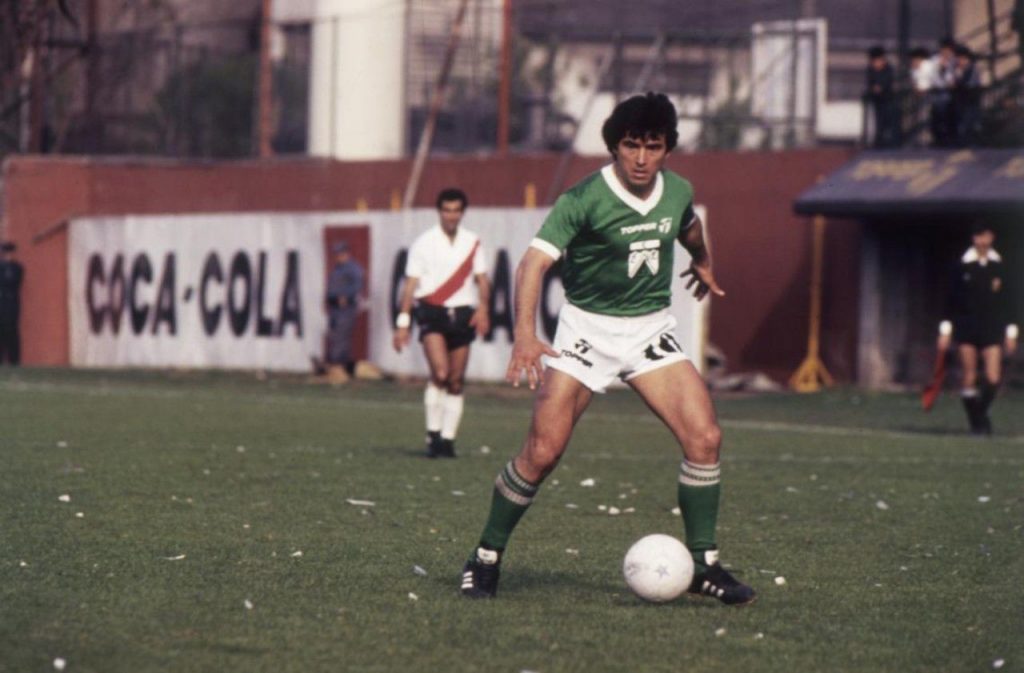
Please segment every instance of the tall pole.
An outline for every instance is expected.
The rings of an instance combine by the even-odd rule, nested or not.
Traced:
[[[500,77],[499,86],[497,144],[497,153],[503,156],[507,154],[509,143],[509,126],[512,68],[512,0],[503,0],[503,14]]]
[[[259,158],[269,158],[273,153],[271,142],[273,132],[272,123],[272,79],[271,56],[271,20],[272,0],[262,0],[259,65],[257,146]]]
[[[430,149],[438,115],[442,105],[455,55],[461,35],[461,30],[469,0],[461,0],[457,13],[452,26],[445,56],[432,97],[426,121],[421,134],[411,173],[406,186],[402,204],[404,209],[411,208],[417,191],[425,162]]]
[[[910,0],[900,0],[898,20],[898,52],[899,72],[905,75],[909,70],[909,58],[911,27],[911,21]]]
[[[997,20],[995,4],[995,0],[987,0],[989,43],[989,66],[991,82],[995,83],[997,79],[998,43],[997,28],[996,24]],[[1024,40],[1024,36],[1018,35],[1018,40]]]

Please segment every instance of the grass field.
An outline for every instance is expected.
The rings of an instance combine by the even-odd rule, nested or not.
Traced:
[[[529,412],[529,394],[498,387],[471,387],[456,462],[420,459],[422,426],[419,386],[366,382],[339,389],[310,386],[296,379],[237,375],[3,370],[0,381],[0,671],[52,671],[59,656],[71,671],[485,671],[492,673],[587,671],[990,671],[1002,659],[1004,671],[1024,671],[1024,394],[1010,393],[995,405],[996,439],[979,441],[963,435],[960,409],[949,395],[927,416],[914,397],[843,390],[807,397],[789,395],[718,400],[724,430],[724,496],[719,535],[724,561],[761,592],[758,603],[742,610],[691,597],[666,605],[645,605],[630,595],[621,580],[621,558],[632,541],[652,531],[682,535],[681,519],[673,514],[678,457],[668,434],[628,392],[599,397],[584,417],[567,455],[512,539],[497,601],[467,602],[456,594],[459,571],[482,526],[494,476],[522,438]],[[599,510],[599,505],[636,509],[616,517]],[[345,499],[373,500],[373,507],[348,504]]]

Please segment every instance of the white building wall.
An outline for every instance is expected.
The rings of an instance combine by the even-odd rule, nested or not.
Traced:
[[[405,3],[392,0],[316,0],[313,22],[310,86],[309,154],[348,160],[370,160],[403,157],[405,109],[404,95]]]

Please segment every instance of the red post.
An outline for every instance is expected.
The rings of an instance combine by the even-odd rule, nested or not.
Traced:
[[[497,153],[503,156],[507,154],[509,142],[509,126],[512,68],[512,0],[503,0],[503,14],[499,92],[497,128]]]
[[[269,158],[273,153],[271,144],[272,134],[272,73],[270,53],[271,49],[271,8],[272,0],[262,0],[261,35],[259,62],[258,107],[258,127],[257,134],[258,156],[262,158]]]

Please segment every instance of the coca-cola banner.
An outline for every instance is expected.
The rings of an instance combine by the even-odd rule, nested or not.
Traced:
[[[90,217],[72,221],[69,245],[69,303],[72,365],[94,367],[155,367],[226,368],[309,371],[312,360],[322,358],[326,328],[325,232],[365,229],[369,242],[366,285],[359,306],[366,314],[368,358],[386,371],[398,374],[426,374],[426,363],[417,343],[400,355],[392,350],[391,337],[408,247],[417,235],[438,222],[433,209],[404,212],[260,213]],[[492,287],[490,333],[473,345],[467,377],[476,380],[500,380],[504,375],[512,342],[512,294],[515,267],[545,217],[546,209],[469,208],[462,225],[479,234],[486,255]],[[706,310],[684,295],[681,281],[676,284],[673,310],[679,320],[679,340],[696,363],[701,361]],[[545,281],[538,319],[538,332],[551,340],[563,297],[557,269]],[[689,261],[681,249],[676,256],[677,274]]]

